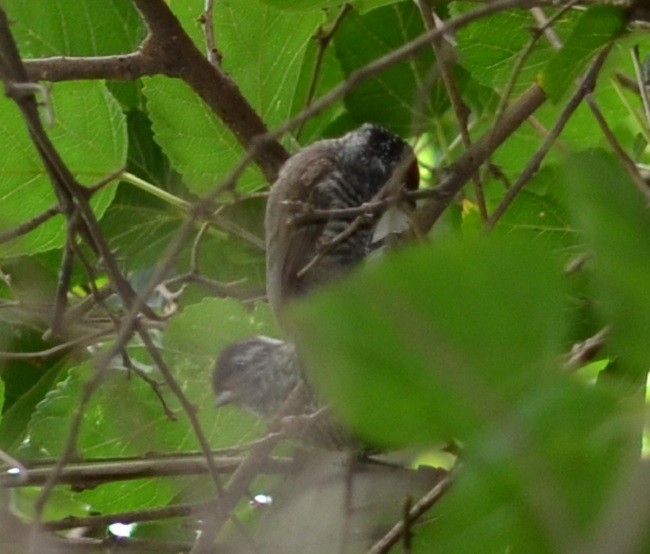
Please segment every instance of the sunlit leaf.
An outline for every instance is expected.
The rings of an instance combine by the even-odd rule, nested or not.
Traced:
[[[56,120],[46,130],[61,156],[81,184],[91,186],[124,165],[126,160],[127,138],[125,119],[117,103],[101,82],[86,81],[74,83],[57,83],[52,92],[50,103]],[[3,96],[0,100],[0,110],[3,114],[0,124],[0,143],[3,153],[0,163],[0,173],[4,176],[0,183],[0,229],[6,230],[28,221],[55,205],[56,199],[52,184],[28,135],[25,123],[13,101]],[[44,251],[62,246],[65,236],[65,226],[61,216],[57,216],[19,239],[0,245],[0,252],[4,257]],[[101,217],[114,197],[115,187],[109,184],[92,196],[92,204],[97,216]]]

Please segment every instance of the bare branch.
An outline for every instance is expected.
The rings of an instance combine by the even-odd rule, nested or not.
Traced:
[[[209,470],[204,453],[194,453],[190,455],[179,454],[165,457],[147,457],[93,461],[75,462],[68,465],[58,476],[58,483],[72,485],[77,489],[92,488],[104,483],[167,476],[207,475]],[[19,479],[15,473],[0,473],[0,487],[12,488],[30,486],[38,486],[44,484],[54,471],[52,462],[45,464],[41,463],[34,466],[27,463],[23,471],[24,479]],[[218,472],[226,474],[234,472],[244,459],[238,457],[213,457]],[[269,458],[263,469],[264,473],[284,473],[291,467],[291,460],[284,458]],[[20,461],[5,461],[12,467],[23,467]]]
[[[73,80],[104,79],[108,78],[118,80],[134,80],[142,77],[162,74],[172,77],[177,76],[178,70],[164,59],[156,56],[144,56],[140,51],[128,54],[120,55],[85,57],[71,57],[67,56],[29,59],[24,61],[26,71],[29,80],[34,81],[43,80],[53,82]]]

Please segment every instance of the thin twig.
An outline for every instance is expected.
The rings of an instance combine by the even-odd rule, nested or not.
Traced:
[[[309,106],[313,100],[315,93],[325,53],[328,47],[344,18],[351,9],[351,4],[345,3],[341,8],[334,21],[327,32],[322,25],[318,28],[314,36],[318,43],[318,48],[315,61],[313,66],[305,101],[305,107]],[[299,138],[306,120],[296,127],[295,135]]]
[[[79,338],[73,339],[48,349],[32,352],[6,352],[0,351],[0,361],[5,360],[32,360],[41,361],[53,356],[65,353],[75,348],[96,343],[100,339],[110,334],[113,329],[106,329]]]
[[[518,55],[509,79],[503,91],[499,105],[496,111],[495,120],[498,120],[508,104],[514,87],[526,61],[532,52],[533,49],[545,31],[549,28],[566,12],[582,0],[571,0],[561,7],[549,18],[545,18],[544,21],[540,21],[538,26],[532,29],[532,37]],[[537,8],[531,8],[532,11]]]
[[[122,364],[127,370],[133,373],[145,382],[150,387],[161,404],[164,413],[168,420],[172,421],[176,421],[177,419],[175,412],[169,407],[163,396],[160,384],[159,382],[152,378],[144,371],[137,367],[132,361],[126,350],[123,350],[122,355]]]
[[[214,34],[213,16],[214,6],[214,0],[205,0],[204,6],[204,10],[199,19],[202,26],[206,45],[207,58],[212,65],[218,68],[221,62],[221,56],[216,46]]]
[[[426,234],[472,175],[512,133],[517,128],[546,100],[545,92],[535,83],[529,87],[516,102],[512,103],[504,112],[502,116],[489,131],[473,144],[471,148],[465,151],[448,170],[445,177],[436,188],[436,196],[423,203],[417,210],[414,218],[416,232],[422,235]]]
[[[84,517],[78,517],[70,516],[60,520],[48,521],[42,524],[43,531],[61,531],[78,528],[105,528],[114,523],[129,524],[172,519],[192,516],[198,513],[208,505],[208,502],[196,502],[192,503],[170,505],[160,508],[156,508],[144,510],[138,510],[122,512],[104,515],[95,515]]]
[[[587,363],[592,361],[605,344],[609,334],[609,327],[604,327],[594,335],[580,342],[573,345],[570,352],[567,356],[564,366],[567,371],[573,371],[578,369]]]
[[[402,547],[404,554],[410,554],[411,552],[413,534],[411,529],[413,521],[411,517],[411,513],[413,501],[412,495],[407,495],[404,502],[403,509],[403,516]]]
[[[61,213],[60,209],[57,205],[49,208],[40,214],[29,220],[13,228],[0,233],[0,244],[13,240],[21,236],[25,235],[34,230],[53,217]]]
[[[351,536],[351,524],[353,516],[354,482],[355,473],[357,469],[358,461],[358,454],[354,452],[348,452],[345,461],[344,486],[344,491],[342,502],[342,510],[341,527],[339,531],[338,544],[338,554],[347,554]]]
[[[290,218],[290,224],[296,226],[339,219],[343,220],[354,219],[359,216],[368,216],[380,214],[390,205],[395,203],[397,199],[389,197],[381,200],[367,202],[357,207],[332,209],[315,209],[309,204],[302,202],[293,202],[296,214]]]
[[[136,329],[149,355],[152,359],[161,373],[167,385],[174,395],[179,401],[190,422],[194,434],[197,439],[206,459],[210,475],[218,492],[222,494],[222,487],[218,468],[214,462],[212,451],[198,419],[196,406],[190,402],[177,382],[150,336],[140,325]]]
[[[72,271],[74,256],[74,249],[73,245],[76,240],[76,223],[77,218],[75,216],[67,221],[67,233],[57,280],[57,289],[55,294],[49,333],[46,331],[46,336],[59,334],[62,329],[63,318],[67,302],[67,298]]]
[[[444,35],[434,37],[431,42],[441,77],[452,106],[461,138],[466,149],[472,146],[468,128],[469,109],[463,100],[451,70],[451,53],[448,45],[444,40]],[[482,181],[476,172],[472,177],[473,185],[479,211],[480,219],[483,223],[488,217]],[[427,29],[432,30],[438,27],[432,7],[424,0],[414,0],[419,9]]]
[[[237,287],[247,281],[243,279],[237,281],[225,283],[218,281],[197,273],[188,272],[173,277],[166,280],[162,283],[166,286],[173,286],[185,283],[192,283],[200,285],[205,288],[217,297],[228,298],[235,298],[244,301],[250,301],[264,296],[264,290],[260,289],[250,290],[241,290]]]
[[[398,542],[410,525],[430,509],[447,491],[451,486],[455,477],[457,470],[448,473],[425,495],[410,509],[407,517],[400,521],[387,533],[368,550],[366,554],[386,554]]]
[[[618,158],[622,166],[626,170],[632,181],[643,195],[647,203],[650,203],[650,189],[640,173],[638,168],[634,162],[621,145],[615,136],[600,109],[593,95],[589,94],[584,98],[591,110],[602,132],[608,143]]]
[[[500,203],[488,220],[488,229],[492,229],[524,186],[537,171],[542,161],[564,128],[570,118],[586,96],[593,90],[599,72],[611,49],[610,45],[600,52],[583,78],[576,91],[569,100],[554,125],[515,182],[507,191]]]
[[[552,27],[552,23],[541,8],[537,7],[530,8],[530,11],[538,25],[538,29],[542,32],[549,43],[554,50],[559,50],[562,46],[562,42],[555,30]],[[558,14],[565,13],[561,10],[559,10],[554,15],[553,21],[559,17]],[[566,6],[562,9],[566,11]]]
[[[638,45],[634,45],[632,49],[632,58],[636,76],[639,92],[642,100],[646,122],[646,127],[650,126],[650,101],[648,91],[648,82],[640,60],[639,49]]]
[[[204,222],[199,229],[195,238],[192,245],[190,259],[190,266],[189,273],[198,273],[199,269],[198,262],[198,258],[200,243],[209,225],[207,222]]]

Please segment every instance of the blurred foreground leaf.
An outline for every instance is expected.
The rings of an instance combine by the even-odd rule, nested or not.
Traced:
[[[627,369],[630,379],[638,383],[643,381],[650,365],[650,352],[647,346],[647,341],[650,334],[650,297],[647,293],[647,285],[650,278],[650,217],[647,206],[647,199],[636,188],[614,157],[598,150],[574,154],[568,158],[563,168],[575,220],[583,235],[593,259],[589,266],[598,308],[605,323],[611,325],[611,341],[612,354],[619,356]]]
[[[564,329],[561,318],[565,299],[557,259],[537,245],[520,243],[502,235],[485,239],[442,242],[404,251],[305,302],[295,310],[295,332],[317,386],[355,430],[380,444],[409,445],[472,435],[518,400],[526,390],[544,383],[560,352]]]

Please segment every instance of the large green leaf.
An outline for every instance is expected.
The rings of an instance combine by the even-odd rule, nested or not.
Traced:
[[[465,438],[477,432],[529,390],[545,381],[560,351],[563,334],[562,313],[565,299],[557,261],[543,248],[496,235],[485,240],[447,241],[402,252],[295,307],[295,332],[317,386],[355,430],[379,444],[408,445],[458,437]]]
[[[236,301],[211,299],[187,308],[173,319],[164,339],[163,352],[177,381],[190,401],[199,409],[199,417],[204,432],[214,448],[230,446],[253,439],[260,431],[260,423],[235,408],[214,410],[211,383],[211,368],[220,349],[232,340],[255,334],[276,332],[268,308],[258,308],[247,314]],[[165,402],[177,415],[177,421],[170,420],[165,414],[160,400],[144,380],[126,370],[117,357],[113,362],[107,376],[95,393],[84,413],[82,429],[77,443],[78,453],[85,458],[101,458],[121,456],[141,456],[147,453],[169,453],[199,449],[198,442],[178,402],[165,385],[161,388]],[[69,369],[67,376],[41,402],[32,418],[28,444],[25,451],[38,456],[58,456],[67,439],[71,416],[75,413],[84,384],[93,369],[89,362]],[[169,503],[188,483],[153,479],[136,481],[111,483],[91,491],[84,491],[80,497],[98,511],[119,511]],[[161,383],[162,377],[148,360],[142,346],[132,345],[127,349],[135,364],[152,379]],[[205,493],[210,493],[212,487],[204,487]]]
[[[345,79],[333,44],[329,43],[328,47],[322,53],[322,47],[317,40],[313,40],[308,43],[303,60],[300,75],[296,84],[295,95],[293,99],[292,113],[297,113],[306,107],[310,88],[313,86],[313,92],[311,100],[318,99]],[[307,144],[328,135],[328,127],[337,117],[343,113],[344,108],[341,102],[335,102],[320,113],[306,121],[301,129],[293,134],[301,144]],[[327,33],[333,23],[330,19],[327,24],[322,27]],[[319,55],[321,57],[319,70],[315,75],[314,71]],[[346,131],[349,127],[342,130]]]
[[[520,409],[509,414],[494,431],[484,434],[479,441],[468,444],[463,456],[463,469],[451,490],[432,510],[428,524],[416,532],[417,552],[437,551],[446,554],[463,554],[467,552],[507,552],[548,553],[572,550],[578,544],[585,546],[584,552],[592,551],[588,546],[608,514],[607,503],[622,491],[620,484],[630,485],[637,464],[630,455],[630,446],[634,444],[630,414],[620,399],[601,390],[582,388],[573,383],[562,380],[533,392]],[[631,521],[631,532],[638,533],[638,520]],[[630,506],[633,511],[644,511],[644,506]]]
[[[215,29],[223,55],[223,67],[236,81],[243,94],[270,127],[274,127],[284,122],[291,113],[292,101],[306,49],[323,18],[320,12],[304,13],[298,18],[293,14],[278,11],[255,0],[240,2],[236,0],[223,0],[215,12]]]
[[[420,124],[449,106],[444,89],[433,78],[434,59],[430,49],[425,49],[416,57],[392,66],[351,91],[345,98],[346,107],[357,121],[377,121],[402,134],[408,134],[414,124]],[[334,38],[336,50],[346,76],[394,50],[423,33],[424,29],[419,10],[411,3],[401,3],[372,10],[363,16],[355,11],[346,16]]]
[[[172,450],[172,445],[178,446],[178,432],[187,428],[185,424],[176,425],[168,420],[165,427],[161,405],[150,388],[143,380],[116,367],[98,389],[84,413],[82,428],[77,444],[77,452],[85,459],[143,455],[147,452],[158,453]],[[28,447],[30,456],[59,456],[69,434],[71,418],[76,411],[84,384],[93,370],[91,363],[84,363],[69,370],[68,375],[45,398],[38,406],[32,418]],[[83,499],[97,511],[106,512],[122,509],[136,509],[143,506],[151,507],[170,501],[174,494],[174,489],[169,482],[162,480],[142,480],[134,483],[116,482],[82,493]]]
[[[144,79],[143,91],[147,99],[147,107],[156,139],[169,159],[174,169],[181,173],[185,182],[190,190],[198,194],[205,193],[223,182],[244,154],[244,150],[211,111],[183,82],[158,76]],[[260,172],[250,166],[238,181],[238,188],[243,191],[255,190],[263,186],[264,180]]]
[[[223,56],[222,66],[234,79],[248,101],[271,128],[283,123],[291,114],[295,91],[307,45],[323,16],[318,12],[305,13],[298,20],[293,13],[280,11],[254,0],[243,2],[233,2],[228,0],[220,3],[215,13],[214,25],[220,51]],[[189,189],[198,194],[204,193],[224,180],[244,155],[243,149],[228,130],[187,86],[180,82],[158,77],[145,79],[144,91],[156,139],[169,158],[174,168],[182,174]],[[238,181],[238,189],[245,192],[261,188],[265,184],[260,172],[251,167]],[[189,6],[181,7],[182,21],[190,28]],[[196,38],[196,25],[192,32]]]
[[[295,11],[312,11],[339,8],[343,6],[346,2],[339,0],[259,0],[263,3],[280,10]],[[348,3],[363,12],[371,10],[381,6],[398,2],[403,0],[354,0]]]
[[[6,0],[2,2],[12,22],[12,30],[18,43],[21,54],[27,57],[42,57],[59,55],[74,56],[106,55],[124,53],[135,51],[146,34],[146,28],[130,0],[112,0],[108,2],[97,2],[93,0],[28,0]]]
[[[127,145],[125,118],[117,103],[101,82],[87,82],[61,83],[55,85],[51,94],[51,103],[55,116],[54,124],[46,130],[63,159],[81,184],[94,185],[108,174],[117,170],[125,164]],[[0,147],[4,153],[0,162],[0,230],[9,229],[28,221],[55,204],[56,198],[48,176],[28,135],[24,121],[14,103],[7,98],[0,98],[0,110],[3,114],[0,124]],[[65,229],[62,217],[55,217],[26,236],[0,246],[0,256],[11,256],[39,252],[59,247],[64,243]],[[113,199],[115,186],[107,186],[92,196],[92,205],[99,218]]]
[[[319,10],[341,6],[344,2],[341,0],[260,0],[261,2],[279,10],[296,11],[310,11]]]
[[[516,234],[520,236],[526,236],[545,245],[554,251],[566,254],[575,254],[576,243],[578,242],[577,231],[573,225],[562,202],[562,175],[556,166],[546,165],[527,183],[525,188],[519,193],[499,221],[494,231]],[[500,183],[488,183],[486,195],[493,210],[502,199],[506,191]]]
[[[642,380],[650,364],[650,354],[647,347],[647,338],[650,334],[650,299],[646,293],[647,283],[650,276],[650,217],[647,210],[647,198],[640,194],[614,158],[599,150],[572,154],[565,162],[564,172],[576,224],[583,233],[593,257],[593,280],[599,308],[606,323],[611,325],[611,342],[613,350],[625,363],[633,381]]]
[[[623,8],[615,6],[593,6],[584,13],[578,22],[574,30],[558,53],[550,59],[541,74],[539,80],[540,84],[551,99],[556,102],[572,84],[574,80],[599,48],[606,44],[618,36],[625,27],[627,18]]]
[[[530,30],[536,23],[531,13],[524,10],[510,10],[497,13],[481,18],[458,30],[456,37],[458,41],[457,51],[460,63],[471,72],[474,79],[487,86],[502,90],[511,78],[511,74],[521,54],[532,38]],[[530,84],[552,52],[552,46],[545,40],[538,40],[522,66],[516,84],[515,91],[521,90]],[[566,29],[572,27],[576,18],[570,13],[554,24],[553,29],[562,39],[566,34]],[[473,4],[463,2],[451,3],[450,11],[453,16],[475,9]]]
[[[165,348],[168,353],[173,352],[193,359],[195,363],[201,360],[209,362],[214,360],[218,352],[229,343],[251,335],[270,334],[277,337],[278,331],[267,305],[258,304],[253,311],[244,309],[240,303],[231,299],[206,299],[200,303],[187,308],[179,315],[173,319],[165,335]]]

